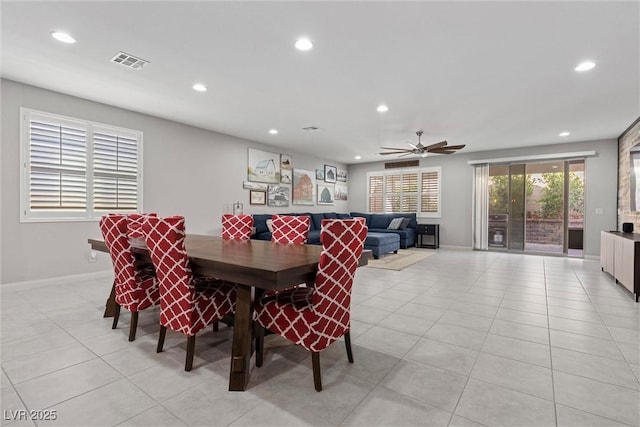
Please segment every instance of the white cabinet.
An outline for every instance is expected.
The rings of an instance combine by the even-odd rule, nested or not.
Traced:
[[[601,252],[600,257],[602,270],[612,275],[616,281],[626,287],[630,292],[634,294],[637,302],[640,292],[640,236],[632,233],[601,232]]]
[[[614,276],[614,258],[615,240],[614,235],[608,232],[603,231],[601,234],[601,249],[600,254],[601,264],[602,270]]]

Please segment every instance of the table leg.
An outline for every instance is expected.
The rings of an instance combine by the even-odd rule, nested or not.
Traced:
[[[250,375],[250,366],[252,342],[252,333],[251,286],[237,284],[236,305],[234,324],[231,362],[229,384],[229,391],[242,391],[246,390]]]
[[[105,304],[105,310],[103,316],[105,318],[110,317],[114,317],[115,313],[116,306],[115,297],[115,280],[114,280],[110,294]]]

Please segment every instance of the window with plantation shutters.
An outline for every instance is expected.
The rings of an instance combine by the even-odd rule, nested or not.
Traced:
[[[421,189],[421,207],[420,211],[424,213],[435,214],[439,216],[440,206],[440,182],[439,171],[424,171],[420,173]]]
[[[128,211],[135,212],[137,208],[138,166],[138,141],[135,137],[116,133],[107,129],[95,128],[93,134],[93,153],[94,183],[93,202],[94,210],[107,212],[118,211]]]
[[[135,212],[141,209],[141,151],[142,133],[138,132],[23,108],[21,112],[21,146],[23,169],[21,184],[21,221],[85,220],[98,218],[106,212]]]
[[[416,213],[421,217],[440,217],[440,185],[441,167],[432,167],[431,168],[386,170],[381,172],[368,172],[368,205],[370,213]]]
[[[374,213],[380,213],[384,212],[383,206],[384,186],[384,176],[380,175],[370,175],[368,178],[368,208],[369,212]]]

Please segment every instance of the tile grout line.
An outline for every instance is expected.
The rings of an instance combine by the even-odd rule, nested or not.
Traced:
[[[448,424],[449,427],[453,419],[456,414],[457,409],[466,389],[471,378],[471,376],[479,358],[483,348],[489,335],[489,332],[493,326],[496,319],[495,314],[487,332],[485,335],[482,345],[477,352],[476,356],[467,376],[465,383],[462,389],[454,407],[450,418]],[[485,268],[485,273],[495,262],[495,260]],[[472,421],[482,424],[484,423],[474,419],[471,419]],[[504,296],[503,296],[500,303],[504,300]],[[469,419],[468,417],[463,417]],[[497,316],[497,310],[496,313]]]
[[[550,369],[551,379],[552,393],[553,405],[554,417],[555,425],[558,426],[558,415],[557,410],[556,391],[556,387],[553,364],[552,344],[551,339],[551,327],[549,319],[549,308],[547,292],[547,282],[546,278],[547,274],[546,269],[546,260],[547,259],[543,258],[544,273],[545,279],[545,294],[547,314],[547,330],[549,345],[549,351]]]

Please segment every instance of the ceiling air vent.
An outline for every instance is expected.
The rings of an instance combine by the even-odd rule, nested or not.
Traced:
[[[389,162],[385,163],[385,169],[400,168],[412,167],[416,167],[419,166],[419,160],[409,160],[407,161]]]
[[[114,56],[111,61],[131,69],[138,70],[142,69],[145,65],[150,62],[145,60],[123,52],[120,52]]]

